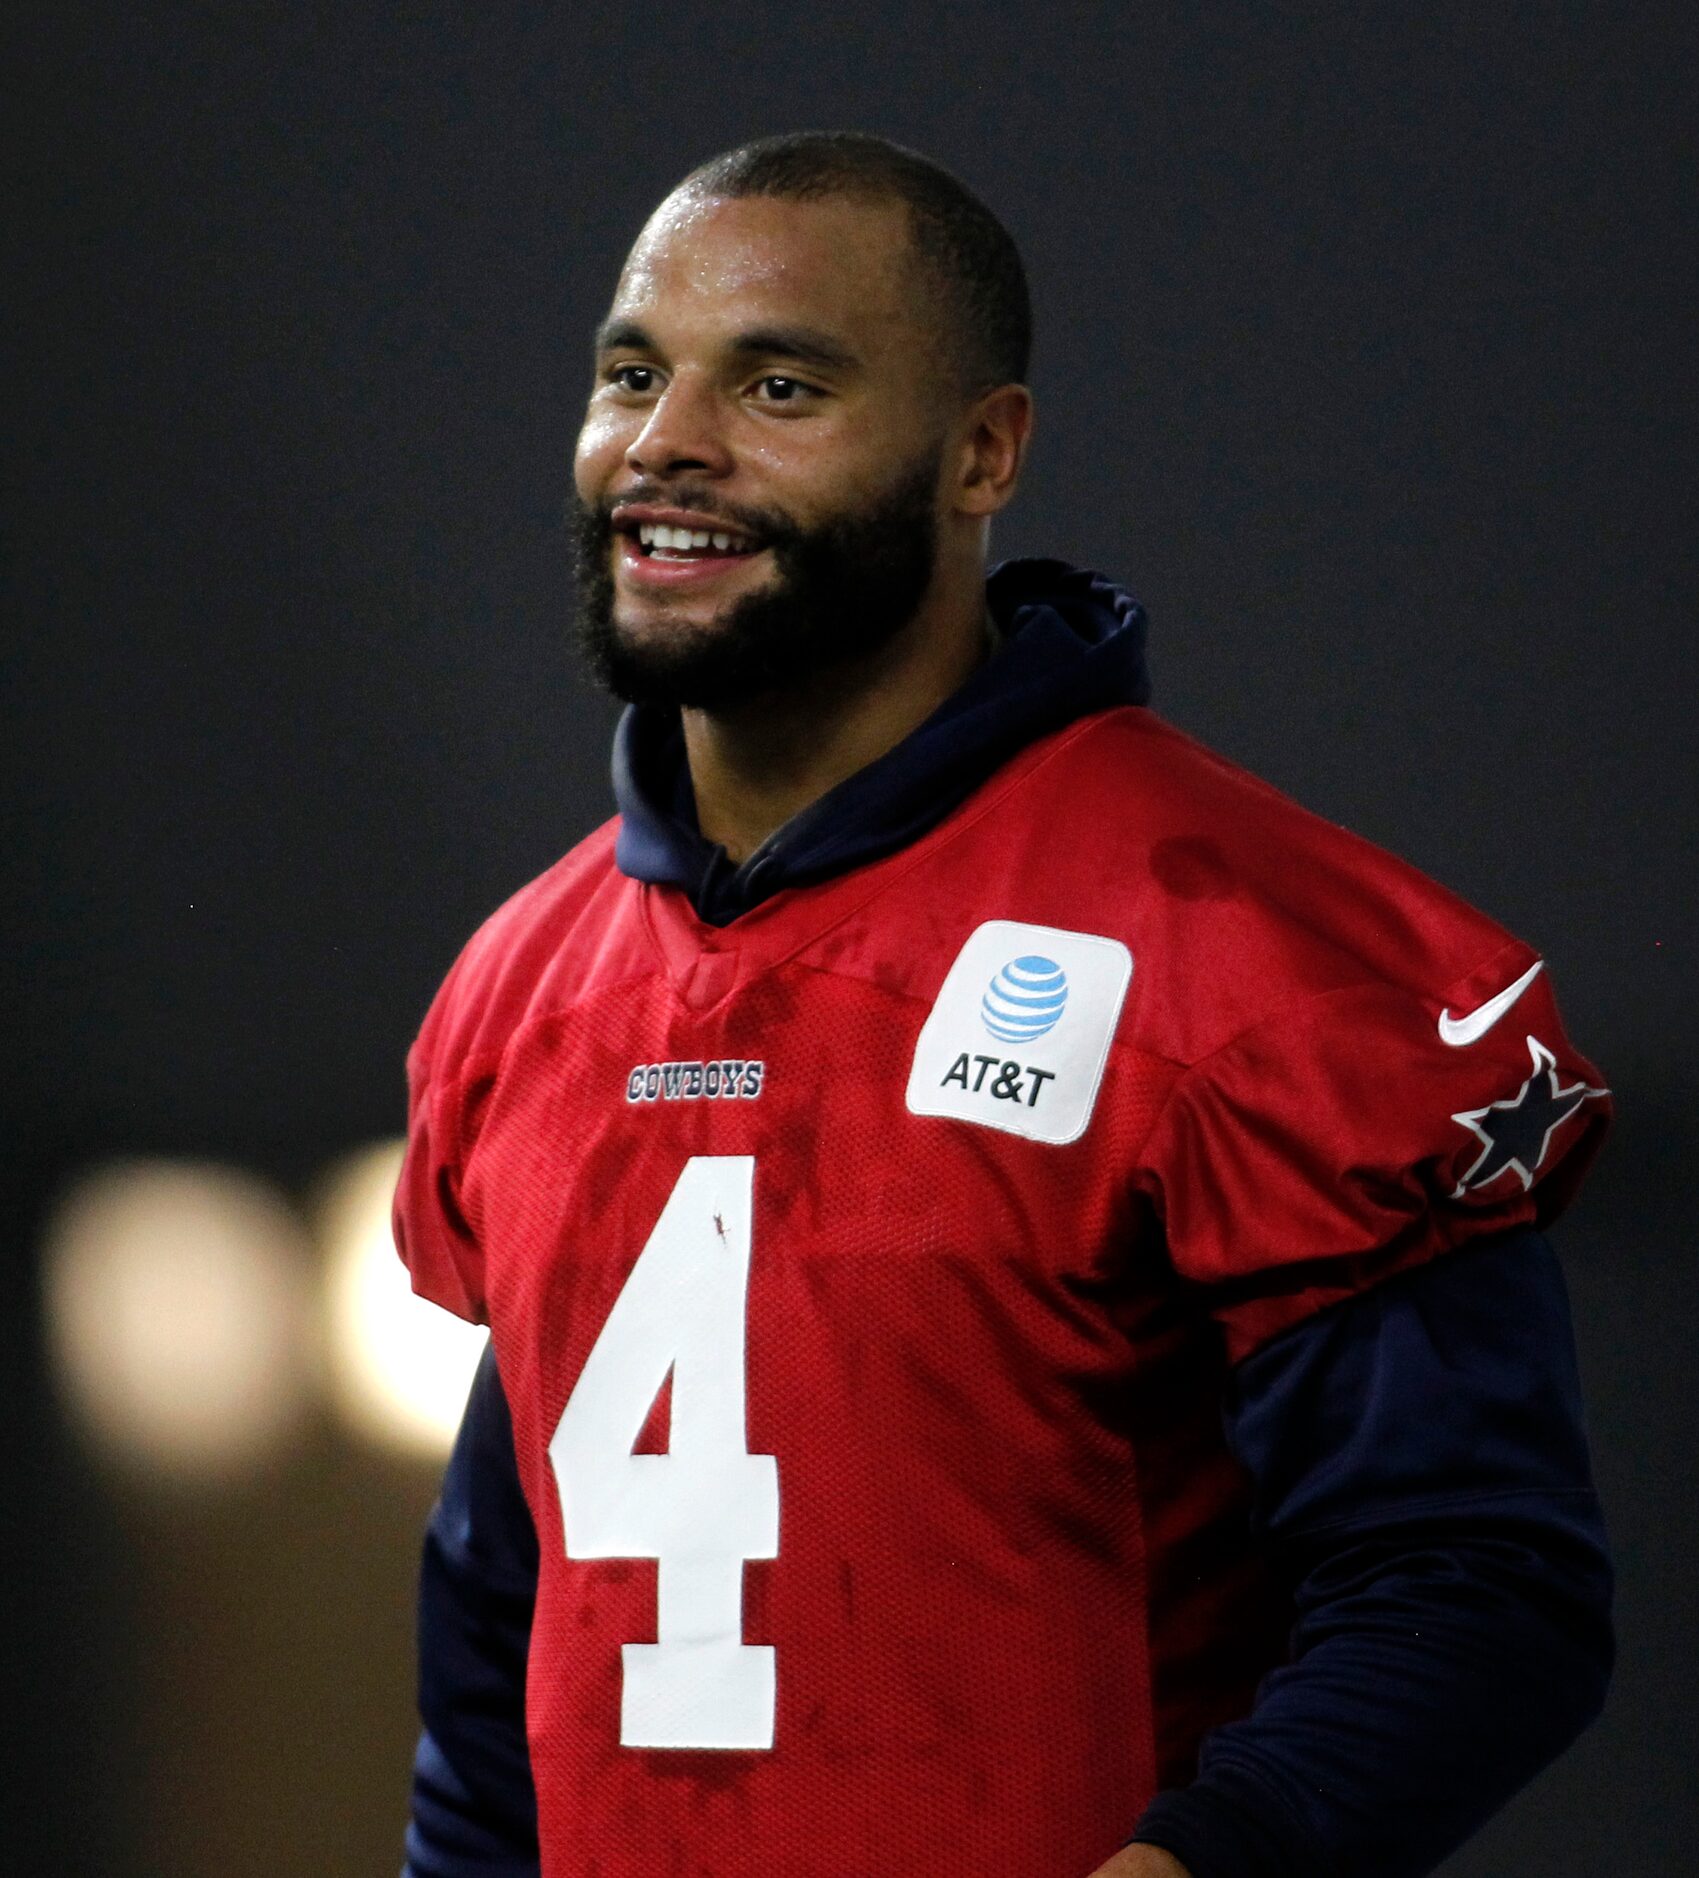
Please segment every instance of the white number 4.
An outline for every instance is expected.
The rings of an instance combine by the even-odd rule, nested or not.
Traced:
[[[752,1156],[690,1158],[601,1330],[562,1414],[549,1450],[559,1490],[567,1556],[578,1559],[651,1558],[658,1560],[656,1643],[624,1643],[620,1743],[631,1747],[767,1749],[774,1743],[775,1651],[742,1642],[743,1562],[777,1557],[779,1500],[776,1460],[747,1452],[745,1331],[754,1163]],[[672,1376],[670,1443],[665,1455],[632,1451],[668,1373]]]

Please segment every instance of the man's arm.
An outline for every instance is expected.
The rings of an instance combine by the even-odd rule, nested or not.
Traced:
[[[1172,1852],[1196,1878],[1413,1878],[1428,1872],[1572,1740],[1600,1709],[1612,1661],[1611,1572],[1588,1460],[1566,1295],[1556,1257],[1532,1230],[1445,1256],[1291,1329],[1239,1365],[1227,1418],[1232,1443],[1254,1480],[1256,1529],[1294,1586],[1293,1661],[1265,1680],[1249,1716],[1208,1736],[1193,1785],[1158,1797],[1138,1824],[1136,1838]],[[1097,1878],[1144,1878],[1145,1866],[1110,1862]]]
[[[425,1727],[416,1752],[404,1878],[538,1878],[535,1797],[525,1732],[525,1673],[539,1562],[535,1530],[519,1483],[509,1411],[491,1349],[481,1360],[424,1546],[419,1607],[419,1704]]]

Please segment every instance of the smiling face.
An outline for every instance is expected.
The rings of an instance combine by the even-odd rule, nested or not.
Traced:
[[[593,664],[618,695],[716,710],[775,692],[871,655],[915,617],[934,574],[948,426],[961,399],[950,382],[925,277],[911,256],[905,210],[885,201],[704,197],[686,189],[664,202],[635,245],[598,338],[595,381],[575,460],[581,629]]]

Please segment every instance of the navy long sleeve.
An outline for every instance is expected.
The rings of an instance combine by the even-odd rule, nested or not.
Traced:
[[[1197,1781],[1152,1803],[1135,1836],[1171,1849],[1198,1878],[1415,1878],[1437,1864],[1574,1738],[1600,1709],[1612,1664],[1611,1571],[1588,1459],[1565,1287],[1557,1260],[1539,1234],[1526,1230],[1494,1244],[1453,1254],[1296,1327],[1239,1366],[1228,1411],[1229,1438],[1256,1485],[1255,1528],[1294,1587],[1293,1661],[1267,1678],[1250,1715],[1205,1739]]]
[[[1152,1803],[1136,1835],[1173,1850],[1199,1878],[1408,1878],[1431,1868],[1572,1738],[1598,1708],[1611,1663],[1610,1572],[1589,1472],[1565,1289],[1555,1258],[1539,1235],[1527,1232],[1442,1259],[1299,1324],[1238,1367],[1227,1413],[1231,1440],[1255,1482],[1257,1530],[1294,1586],[1293,1662],[1267,1679],[1251,1715],[1206,1739],[1197,1781]],[[484,1359],[426,1543],[421,1606],[421,1738],[408,1843],[410,1878],[532,1878],[537,1869],[535,1807],[524,1740],[524,1663],[538,1550],[515,1470],[510,1421],[492,1360]]]
[[[405,1878],[536,1878],[538,1869],[536,1810],[525,1731],[526,1666],[539,1565],[536,1534],[518,1479],[511,1420],[491,1348],[487,1348],[477,1370],[461,1426],[424,1544],[419,1605],[419,1702],[424,1728],[416,1751]]]

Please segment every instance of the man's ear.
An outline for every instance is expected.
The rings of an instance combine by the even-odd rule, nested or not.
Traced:
[[[980,394],[970,408],[964,421],[954,506],[959,514],[987,517],[1004,507],[1013,496],[1030,439],[1034,414],[1033,398],[1028,386],[1010,383]]]

